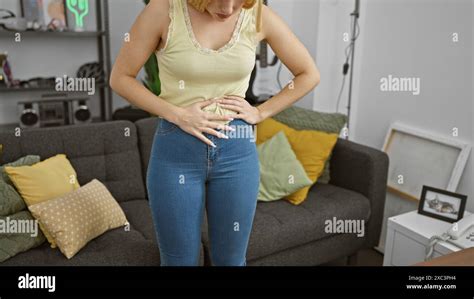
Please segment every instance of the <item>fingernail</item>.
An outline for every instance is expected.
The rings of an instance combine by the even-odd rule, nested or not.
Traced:
[[[226,134],[221,134],[221,138],[225,139],[229,139],[229,136],[225,135]]]
[[[211,143],[211,146],[215,148],[218,147],[213,143]]]

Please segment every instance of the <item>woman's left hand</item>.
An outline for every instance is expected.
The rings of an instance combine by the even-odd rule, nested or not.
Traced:
[[[236,112],[237,114],[231,116],[234,118],[242,119],[248,123],[254,125],[262,121],[263,120],[259,109],[253,106],[243,98],[236,96],[225,96],[216,100],[216,102],[223,108]]]

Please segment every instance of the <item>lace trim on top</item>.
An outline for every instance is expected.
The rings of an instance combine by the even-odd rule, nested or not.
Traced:
[[[259,43],[257,37],[258,34],[257,27],[258,8],[256,8],[252,14],[250,28],[252,28],[251,40],[252,40],[254,47],[257,47]],[[254,30],[256,31],[253,31]]]
[[[174,24],[174,9],[175,3],[174,5],[174,0],[169,0],[169,6],[170,4],[169,11],[169,16],[170,22],[168,27],[168,31],[166,41],[164,47],[158,51],[159,54],[163,54],[167,48],[170,40],[170,38],[173,32]]]
[[[194,45],[201,53],[208,54],[221,53],[233,47],[240,37],[240,34],[245,14],[245,9],[242,8],[237,23],[230,40],[227,44],[217,50],[202,47],[196,38],[193,30],[189,13],[187,5],[187,0],[180,0],[184,8],[184,17],[189,37]]]

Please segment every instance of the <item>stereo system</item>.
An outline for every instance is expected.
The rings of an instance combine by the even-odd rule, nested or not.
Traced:
[[[87,123],[92,122],[92,115],[88,105],[89,99],[79,98],[77,99],[44,99],[35,101],[23,102],[18,102],[18,110],[20,122],[20,127],[25,128],[32,128],[47,127],[71,125]]]

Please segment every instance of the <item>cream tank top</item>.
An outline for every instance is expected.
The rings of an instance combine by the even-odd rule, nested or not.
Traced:
[[[249,85],[250,76],[255,64],[257,41],[257,20],[258,10],[257,5],[250,9],[242,9],[239,15],[237,23],[230,41],[224,46],[218,50],[203,48],[196,39],[192,26],[186,0],[169,0],[170,4],[169,16],[171,21],[169,26],[167,39],[163,48],[155,53],[157,57],[161,84],[161,98],[177,106],[183,107],[204,100],[217,98],[226,95],[234,95],[244,98]],[[220,115],[236,114],[235,112],[222,108],[218,103],[214,103],[202,110]],[[222,121],[221,125],[229,121]]]

